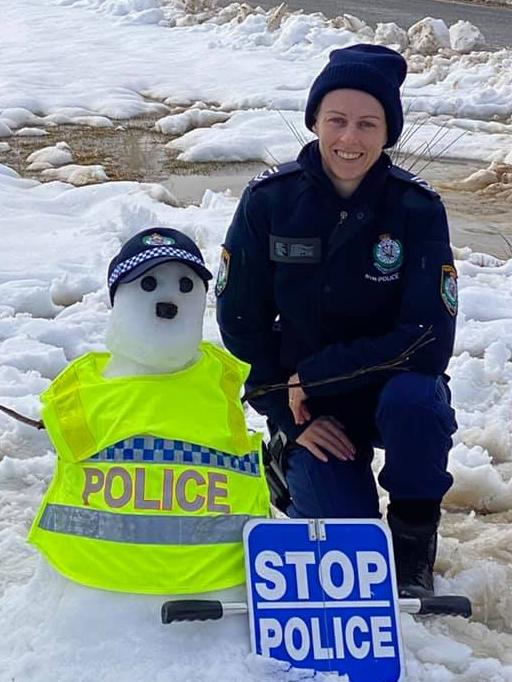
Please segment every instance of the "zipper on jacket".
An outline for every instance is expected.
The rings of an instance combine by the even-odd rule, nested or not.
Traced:
[[[349,215],[349,213],[345,210],[341,210],[339,214],[339,218],[337,223],[332,231],[328,241],[328,246],[330,247],[336,236],[338,231],[342,228]]]
[[[345,210],[341,210],[339,216],[339,220],[337,224],[335,229],[336,229],[343,226],[343,224],[347,218],[348,216],[348,212]]]

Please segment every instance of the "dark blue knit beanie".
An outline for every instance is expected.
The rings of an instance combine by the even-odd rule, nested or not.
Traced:
[[[368,44],[358,44],[350,47],[335,50],[330,53],[329,62],[312,84],[308,97],[305,113],[305,124],[311,131],[315,122],[315,115],[324,96],[332,90],[343,89],[351,89],[364,91],[376,98],[383,106],[386,116],[388,138],[385,147],[391,147],[397,142],[403,127],[403,115],[400,97],[400,87],[406,76],[407,64],[404,58],[397,52],[384,46]]]

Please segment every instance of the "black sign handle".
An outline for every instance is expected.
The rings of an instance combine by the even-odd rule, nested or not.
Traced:
[[[226,615],[236,615],[248,613],[248,604],[241,602],[223,602],[216,600],[178,600],[164,602],[161,611],[162,623],[167,624],[182,621],[193,621],[220,620]],[[472,613],[471,601],[467,598],[462,596],[453,596],[447,595],[413,599],[399,599],[399,607],[401,612],[420,615],[444,615],[459,616],[470,619]]]

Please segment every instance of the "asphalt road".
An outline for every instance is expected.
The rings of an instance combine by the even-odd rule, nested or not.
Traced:
[[[471,22],[481,30],[489,46],[496,48],[512,46],[512,8],[494,7],[465,2],[452,2],[444,0],[285,0],[290,10],[302,9],[308,13],[319,11],[329,18],[347,13],[355,15],[373,26],[377,23],[394,22],[404,28],[408,28],[417,21],[427,16],[443,19],[448,26],[461,19]],[[260,6],[266,9],[279,5],[281,0],[248,0],[251,4]],[[228,5],[233,0],[219,0],[219,5]]]

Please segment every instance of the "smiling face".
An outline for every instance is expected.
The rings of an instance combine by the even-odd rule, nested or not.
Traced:
[[[147,271],[137,279],[120,284],[115,294],[114,303],[107,331],[106,344],[112,355],[111,367],[108,374],[163,373],[178,371],[195,361],[198,356],[198,347],[202,337],[202,329],[206,300],[206,290],[203,282],[193,269],[180,262],[164,262]]]
[[[348,197],[355,191],[366,174],[378,159],[387,140],[387,130],[385,112],[380,102],[370,94],[359,90],[342,89],[329,92],[322,100],[313,129],[319,139],[319,145],[324,169],[342,196]]]

